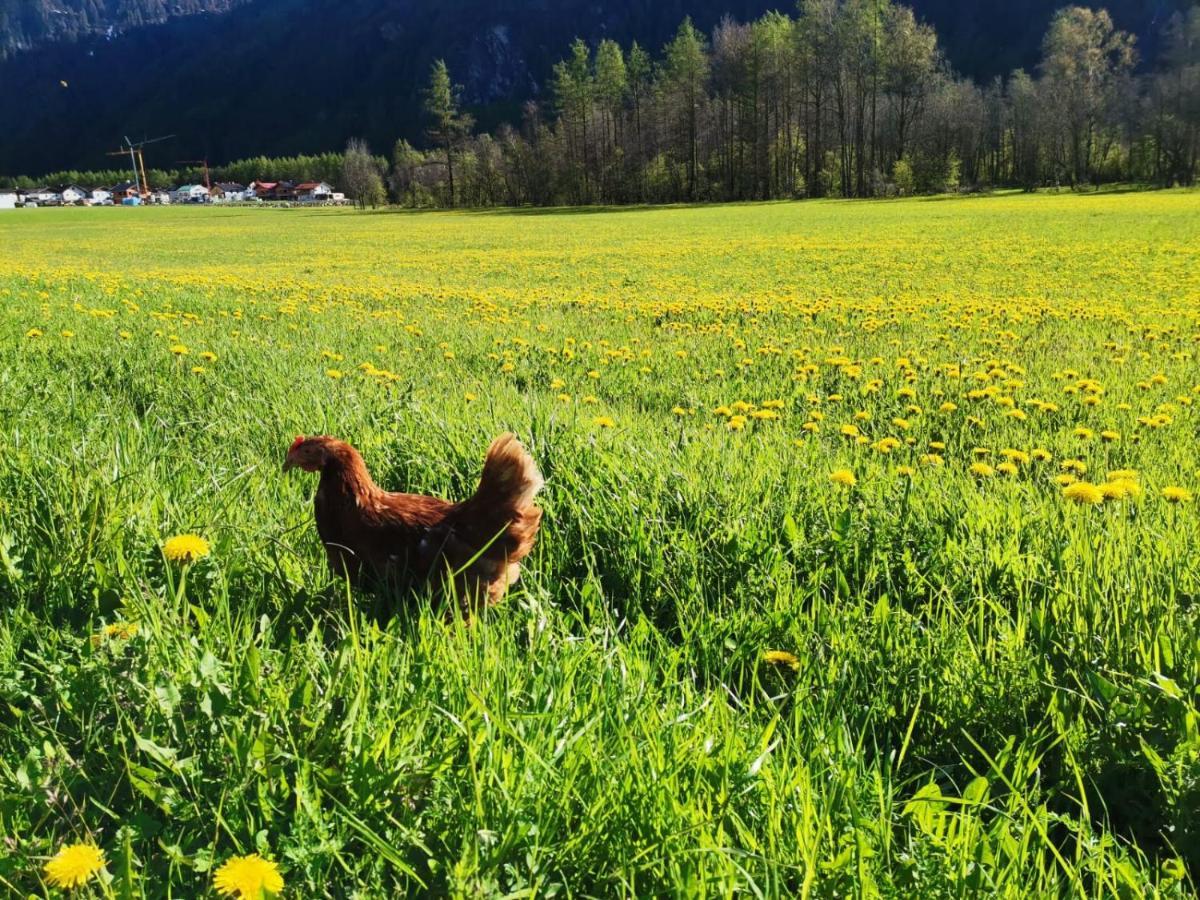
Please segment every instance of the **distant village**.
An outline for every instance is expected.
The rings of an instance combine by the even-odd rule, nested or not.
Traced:
[[[76,206],[127,206],[187,204],[263,203],[309,205],[345,205],[345,195],[326,182],[255,181],[247,185],[230,182],[218,182],[210,184],[185,184],[170,190],[146,191],[135,182],[127,181],[111,186],[87,188],[76,184],[45,186],[32,189],[0,189],[0,209]]]

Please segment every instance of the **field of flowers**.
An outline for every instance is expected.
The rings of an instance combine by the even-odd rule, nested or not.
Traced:
[[[298,897],[637,895],[729,896],[1194,895],[1200,872],[1200,323],[1200,193],[1172,192],[655,209],[433,213],[206,209],[29,210],[0,215],[0,894],[124,897],[257,896],[260,888]],[[374,601],[330,579],[311,518],[312,478],[279,470],[294,434],[333,433],[357,445],[384,486],[457,498],[473,490],[487,441],[505,429],[518,433],[547,475],[541,539],[507,602],[467,628],[422,596],[381,626]]]

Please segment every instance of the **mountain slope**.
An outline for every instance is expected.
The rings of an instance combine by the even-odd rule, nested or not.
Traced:
[[[110,37],[134,27],[165,22],[173,18],[204,13],[224,13],[247,0],[149,0],[0,0],[0,58],[15,51],[27,50],[41,44],[98,34]]]
[[[171,17],[163,24],[117,32],[118,23],[167,14],[164,0],[54,0],[76,11],[88,28],[73,30],[77,40],[52,42],[0,62],[0,119],[7,133],[0,145],[0,172],[31,172],[100,166],[124,136],[176,134],[175,142],[157,145],[151,164],[206,155],[213,160],[336,149],[351,135],[363,136],[384,153],[397,136],[421,139],[420,97],[433,59],[444,56],[484,127],[518,116],[521,101],[537,96],[554,62],[566,54],[570,39],[612,37],[626,45],[634,39],[657,51],[686,14],[707,31],[726,13],[745,21],[771,8],[792,6],[763,0],[250,0],[171,0],[169,11],[227,13]],[[1058,3],[1051,0],[914,0],[918,14],[935,25],[953,67],[982,80],[1036,62],[1044,29]],[[1108,4],[1118,24],[1137,33],[1145,46],[1173,10],[1188,0],[1115,0]],[[0,0],[0,46],[21,45],[37,29],[13,30],[12,4],[41,6],[41,0]],[[41,25],[44,40],[58,32]],[[113,26],[113,36],[93,34]]]

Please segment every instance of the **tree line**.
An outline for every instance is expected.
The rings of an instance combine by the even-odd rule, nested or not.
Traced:
[[[916,19],[911,9],[890,0],[801,0],[795,16],[772,12],[749,24],[726,19],[706,36],[686,20],[656,58],[636,43],[626,49],[607,39],[593,48],[578,40],[555,68],[547,99],[527,104],[519,126],[503,126],[494,134],[475,134],[443,62],[435,64],[426,100],[431,148],[421,151],[402,139],[395,146],[389,170],[377,173],[396,201],[415,206],[463,206],[722,201],[810,197],[869,197],[997,187],[1088,187],[1114,182],[1193,185],[1200,165],[1200,8],[1175,17],[1166,25],[1165,48],[1155,66],[1140,74],[1134,37],[1114,27],[1107,11],[1068,6],[1056,14],[1044,38],[1042,60],[1034,73],[1018,71],[983,86],[957,76],[942,57],[934,30]]]
[[[918,20],[910,8],[890,0],[800,0],[794,16],[773,12],[747,24],[726,18],[707,36],[685,20],[659,54],[605,40],[593,46],[577,40],[556,67],[542,97],[524,105],[521,121],[479,134],[443,61],[435,63],[425,95],[425,147],[400,139],[388,159],[373,155],[362,141],[352,140],[344,152],[276,159],[254,158],[212,168],[213,181],[287,180],[332,182],[365,207],[394,202],[415,207],[656,203],[752,200],[810,197],[872,197],[1011,187],[1095,187],[1114,182],[1191,186],[1200,170],[1200,6],[1166,22],[1162,53],[1153,64],[1139,69],[1135,39],[1117,28],[1106,11],[1067,6],[1055,15],[1045,36],[1039,66],[981,85],[955,74],[942,55],[934,29]],[[55,174],[41,181],[100,184],[125,178],[123,171]],[[155,187],[202,179],[198,169],[148,172]]]
[[[208,177],[211,182],[232,182],[246,185],[255,180],[271,181],[314,182],[324,181],[336,185],[341,183],[343,171],[343,153],[330,152],[321,154],[271,158],[260,156],[209,167]],[[84,187],[110,186],[133,179],[132,169],[127,163],[124,167],[100,170],[67,170],[54,172],[35,178],[27,176],[7,177],[0,176],[0,187],[30,189],[44,185],[77,184]],[[192,165],[174,169],[148,168],[145,174],[151,190],[166,190],[184,184],[204,184],[205,172],[202,166]],[[387,166],[386,158],[380,157],[374,160],[375,165]]]

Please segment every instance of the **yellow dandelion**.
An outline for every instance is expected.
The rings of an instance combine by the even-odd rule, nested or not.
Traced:
[[[1017,475],[1019,471],[1017,464],[1011,461],[1005,461],[997,465],[996,470],[998,473],[1008,477],[1013,477]]]
[[[177,356],[184,356],[189,354],[189,350],[185,345],[181,344],[175,344],[170,347],[170,352]]]
[[[838,469],[830,473],[830,480],[836,484],[848,487],[852,487],[856,485],[857,481],[856,477],[852,471],[848,469]]]
[[[465,392],[464,395],[464,399],[468,402],[473,402],[478,399],[478,395],[472,392]]]
[[[592,421],[593,426],[600,428],[611,428],[615,427],[615,422],[610,416],[595,416]]]
[[[284,884],[276,863],[265,859],[256,853],[245,856],[233,857],[220,866],[214,874],[214,886],[221,895],[235,897],[241,900],[256,900],[264,894],[277,895],[282,892]]]
[[[781,667],[785,667],[794,671],[799,671],[800,667],[799,659],[793,654],[789,652],[781,650],[769,650],[764,652],[763,657],[763,661],[768,664]]]
[[[198,535],[188,534],[171,537],[166,540],[162,547],[164,555],[172,562],[183,564],[191,563],[203,558],[209,554],[210,548],[208,541]]]
[[[969,473],[978,478],[988,478],[994,476],[996,470],[991,466],[986,463],[980,462],[975,462],[969,468]]]
[[[1170,503],[1175,504],[1190,503],[1193,499],[1193,495],[1191,491],[1185,488],[1177,486],[1167,486],[1162,489],[1161,496]]]
[[[214,352],[209,351],[205,351],[199,354],[201,359],[207,362],[212,363],[217,361],[218,357]]]
[[[73,888],[84,884],[105,867],[106,863],[104,852],[99,848],[89,844],[75,844],[65,846],[45,864],[44,871],[47,879],[54,887]]]
[[[1142,490],[1135,480],[1124,479],[1114,479],[1101,485],[1100,487],[1105,499],[1117,501],[1127,499],[1136,499],[1141,496]]]
[[[744,430],[747,420],[746,416],[740,415],[732,415],[727,422],[727,426],[730,430],[739,431]]]
[[[896,468],[895,473],[898,477],[907,478],[911,478],[915,476],[915,470],[913,467],[906,465],[901,465]]]
[[[27,331],[25,336],[28,338],[35,338],[42,337],[45,333],[40,329],[36,328],[32,328]]]
[[[335,380],[343,378],[343,372],[340,370],[331,368],[326,370],[325,374],[330,378]]]
[[[1063,490],[1063,498],[1079,505],[1093,505],[1102,503],[1105,498],[1102,490],[1099,486],[1085,482],[1077,482],[1066,486]]]

